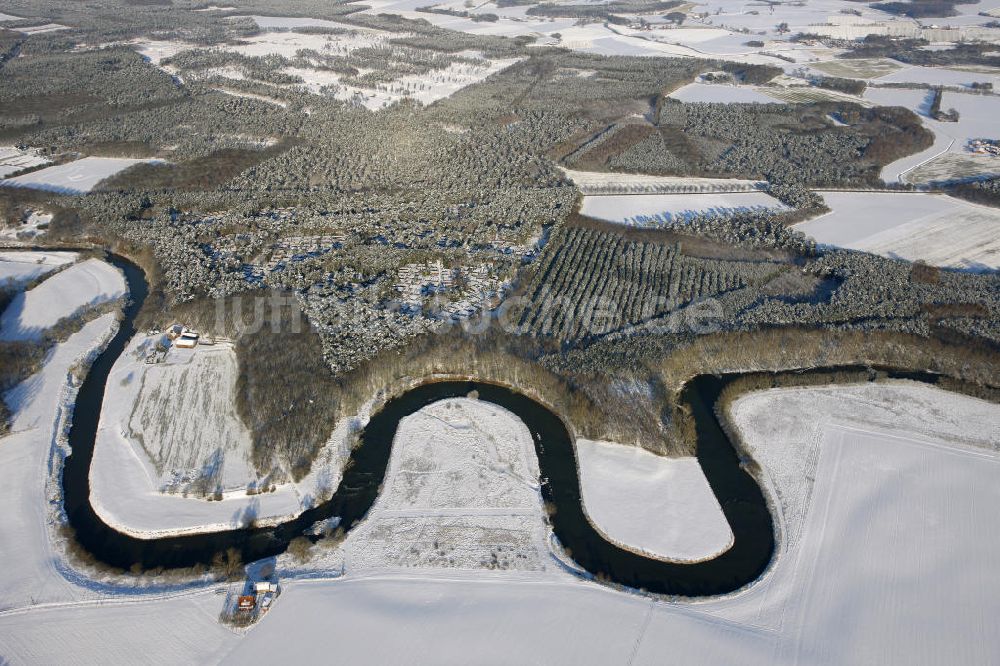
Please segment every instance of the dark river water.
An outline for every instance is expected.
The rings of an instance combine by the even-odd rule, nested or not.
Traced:
[[[400,420],[434,402],[478,391],[479,399],[511,411],[525,423],[532,436],[540,465],[543,498],[556,507],[551,519],[554,533],[583,569],[621,584],[658,593],[692,596],[715,595],[733,591],[757,579],[768,566],[775,549],[773,520],[759,485],[741,465],[738,455],[712,409],[723,387],[741,375],[697,377],[686,385],[682,397],[691,409],[697,425],[697,458],[735,536],[733,547],[713,559],[696,563],[671,563],[638,555],[608,542],[593,528],[583,512],[573,439],[559,416],[526,395],[502,386],[482,382],[444,381],[425,383],[387,402],[370,420],[332,499],[277,527],[236,529],[212,533],[142,540],[116,531],[98,517],[90,503],[89,471],[106,383],[113,365],[135,332],[134,319],[148,291],[144,275],[137,266],[119,257],[112,257],[113,263],[124,271],[132,294],[121,329],[93,365],[78,394],[69,441],[73,453],[64,461],[63,486],[66,512],[79,544],[101,561],[127,570],[137,564],[144,569],[185,567],[211,563],[216,554],[235,547],[245,563],[278,554],[316,522],[337,516],[346,530],[364,518],[379,494]],[[935,376],[903,372],[903,376],[934,382]],[[812,374],[844,370],[838,368],[816,371]]]

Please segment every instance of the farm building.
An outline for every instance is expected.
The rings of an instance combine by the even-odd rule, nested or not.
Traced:
[[[177,348],[193,348],[197,346],[199,339],[199,335],[197,332],[185,329],[181,334],[179,338],[176,339],[175,344]]]

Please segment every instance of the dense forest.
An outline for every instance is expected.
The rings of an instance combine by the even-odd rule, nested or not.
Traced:
[[[0,32],[0,51],[19,55],[0,59],[0,143],[32,147],[57,162],[87,155],[157,158],[111,177],[86,196],[4,190],[0,202],[9,216],[40,206],[56,212],[48,240],[73,246],[90,241],[140,258],[155,284],[142,321],[151,326],[178,318],[238,340],[240,412],[254,436],[254,463],[264,470],[278,464],[302,476],[333,426],[364,398],[425,372],[470,372],[525,385],[570,414],[582,432],[681,453],[686,445],[665,403],[664,360],[698,346],[702,331],[676,321],[709,306],[715,336],[776,335],[773,331],[802,326],[840,336],[896,336],[978,347],[1000,344],[1000,283],[997,276],[918,270],[906,262],[817,248],[789,225],[825,208],[812,187],[881,187],[880,167],[932,145],[932,138],[913,113],[901,108],[867,108],[851,103],[767,104],[686,104],[667,96],[702,73],[722,71],[741,83],[764,83],[781,70],[692,59],[593,55],[533,44],[533,39],[468,35],[397,17],[360,13],[353,3],[288,0],[281,13],[338,21],[340,27],[291,28],[292,35],[357,40],[376,34],[378,42],[349,50],[303,48],[291,55],[248,55],[237,50],[265,33],[247,14],[274,12],[262,2],[240,0],[238,12],[181,12],[154,5],[58,0],[11,0],[9,12],[65,23],[70,29],[23,38]],[[792,211],[701,218],[653,230],[622,229],[577,215],[581,194],[560,167],[609,172],[758,179]],[[265,330],[213,319],[216,303],[289,295],[309,324],[280,344]],[[412,99],[406,77],[504,65],[432,104]],[[130,40],[155,39],[184,45],[156,64],[139,54]],[[540,4],[528,12],[604,21],[590,6]],[[505,312],[510,329],[475,337],[457,311],[488,322]],[[429,265],[449,273],[449,287],[404,282]],[[678,3],[624,0],[600,11],[670,10]],[[303,84],[302,69],[337,77],[338,82],[313,90]],[[961,187],[962,197],[995,197],[995,180]],[[350,89],[393,98],[375,110]],[[827,78],[814,83],[839,90],[851,84]],[[802,346],[802,363],[816,350],[812,343]],[[412,286],[419,301],[403,301]],[[175,0],[174,9],[201,5]]]

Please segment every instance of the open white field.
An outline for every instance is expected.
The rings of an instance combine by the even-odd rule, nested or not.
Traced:
[[[968,152],[962,153],[949,151],[907,172],[903,177],[904,182],[916,184],[935,183],[944,183],[1000,176],[1000,157],[986,154],[977,154]]]
[[[711,558],[727,550],[733,544],[733,533],[697,461],[694,457],[670,458],[656,455],[637,447],[579,439],[576,443],[583,501],[587,515],[596,528],[615,543],[663,559],[678,561],[697,561]]]
[[[979,72],[962,69],[952,69],[940,67],[914,66],[906,66],[898,70],[878,78],[874,83],[912,83],[919,84],[968,87],[975,82],[992,82],[995,88],[1000,87],[1000,71],[988,72]]]
[[[115,267],[97,259],[90,259],[74,265],[45,280],[31,290],[17,294],[0,318],[0,340],[37,339],[49,328],[62,318],[70,316],[86,306],[95,305],[124,296],[126,292],[124,277]]]
[[[75,604],[61,604],[0,618],[0,651],[11,664],[120,664],[137,663],[163,665],[216,663],[239,644],[239,636],[214,621],[220,609],[219,597],[209,592],[154,600],[105,600]]]
[[[138,335],[116,363],[109,378],[90,475],[92,503],[103,519],[124,531],[139,535],[196,532],[240,526],[256,519],[286,518],[300,513],[302,499],[294,485],[284,483],[274,491],[250,496],[246,490],[262,483],[251,463],[251,436],[235,410],[237,367],[234,349],[228,344],[182,349],[171,348],[163,362],[152,364],[144,362],[164,336]],[[221,501],[207,501],[205,494],[222,493]]]
[[[637,174],[602,172],[577,171],[563,168],[563,172],[584,195],[677,193],[714,192],[752,192],[764,189],[768,183],[761,181],[737,179],[660,176]]]
[[[85,158],[64,164],[50,167],[12,178],[0,181],[0,186],[29,188],[67,194],[81,194],[89,192],[101,181],[114,175],[121,171],[146,160],[94,157]]]
[[[946,180],[995,173],[1000,167],[1000,160],[995,158],[975,159],[986,156],[974,156],[967,152],[968,140],[978,138],[1000,138],[1000,132],[996,119],[1000,113],[1000,97],[947,91],[943,95],[941,106],[943,110],[954,109],[959,112],[959,122],[939,122],[928,116],[934,93],[928,90],[883,88],[868,88],[865,93],[865,99],[883,106],[903,106],[917,113],[926,127],[935,134],[934,144],[926,150],[891,163],[883,169],[882,178],[888,182],[899,180],[916,183],[928,182],[928,176],[933,180]],[[950,176],[934,165],[946,159],[950,162],[962,161],[961,170]]]
[[[718,217],[728,216],[740,212],[759,210],[788,210],[787,206],[764,192],[670,194],[602,195],[590,195],[584,196],[580,212],[584,215],[631,226],[654,227],[659,225],[688,220],[698,215]]]
[[[40,252],[18,251],[0,251],[0,283],[21,284],[29,282],[58,268],[74,262],[78,256],[73,252]]]
[[[4,399],[15,413],[10,434],[0,439],[0,467],[4,475],[0,488],[0,501],[6,509],[0,515],[0,543],[4,544],[4,566],[0,568],[0,611],[22,606],[80,599],[87,591],[77,587],[64,577],[50,541],[50,491],[48,484],[54,444],[58,437],[64,416],[63,402],[67,393],[71,368],[100,344],[114,331],[114,314],[106,314],[90,322],[65,342],[57,345],[40,372],[7,393]],[[0,628],[0,646],[10,641],[12,636]],[[1,647],[0,654],[10,658],[9,648]]]
[[[362,527],[350,533],[344,547],[348,572],[389,567],[431,567],[435,568],[543,570],[552,564],[548,557],[537,461],[529,431],[514,415],[492,404],[470,399],[440,400],[401,421],[394,443],[383,491]]]
[[[900,382],[891,384],[872,384],[832,387],[790,388],[751,393],[738,399],[730,409],[730,419],[739,429],[745,446],[764,469],[781,508],[787,550],[794,550],[809,512],[814,481],[819,475],[820,453],[828,436],[838,440],[845,428],[861,428],[877,433],[894,433],[923,441],[947,442],[962,449],[1000,451],[1000,406],[936,389],[921,384]],[[888,456],[883,467],[892,466]]]
[[[108,420],[117,422],[116,428],[125,432],[135,454],[146,462],[151,484],[149,491],[161,491],[168,488],[177,494],[189,489],[195,494],[210,494],[216,491],[244,490],[257,479],[250,462],[252,438],[236,411],[237,360],[233,347],[226,343],[193,349],[172,349],[162,363],[145,363],[162,336],[139,336],[119,360],[108,388]],[[113,490],[105,495],[105,502],[122,494]]]
[[[809,66],[821,73],[840,78],[875,79],[895,72],[905,67],[901,62],[886,58],[876,58],[874,59],[839,59],[815,63]]]
[[[672,92],[668,96],[679,101],[687,103],[781,103],[782,100],[770,96],[758,89],[752,87],[722,84],[708,84],[695,82],[683,86]]]
[[[134,49],[138,52],[152,64],[159,66],[163,60],[174,56],[183,51],[198,47],[196,45],[180,41],[153,40],[145,39],[137,39],[130,42]]]
[[[794,227],[821,243],[914,261],[920,259],[934,265],[975,270],[994,270],[1000,268],[1000,211],[943,195],[916,193],[865,193],[832,192],[823,194],[831,212]]]
[[[60,31],[69,29],[67,26],[55,23],[47,23],[43,24],[18,28],[17,27],[16,31],[26,35],[34,35]]]

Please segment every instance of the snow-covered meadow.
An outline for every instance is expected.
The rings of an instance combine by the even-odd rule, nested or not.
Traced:
[[[232,346],[227,343],[184,349],[171,347],[160,363],[146,363],[147,357],[156,356],[156,344],[170,345],[163,335],[139,335],[130,342],[126,351],[118,358],[109,378],[91,469],[91,500],[101,518],[121,531],[145,537],[213,531],[244,526],[252,521],[265,524],[291,519],[336,487],[348,452],[346,448],[357,418],[330,425],[332,434],[309,474],[296,483],[259,474],[251,462],[251,437],[235,409],[236,359]]]
[[[707,192],[705,193],[677,194],[590,195],[584,196],[580,212],[584,215],[631,226],[650,227],[688,220],[697,216],[725,217],[739,212],[768,210],[777,211],[789,210],[787,206],[764,192],[747,192],[719,193]]]
[[[138,336],[116,363],[109,380],[91,470],[91,497],[102,518],[128,532],[139,534],[192,531],[247,522],[253,518],[295,515],[300,504],[290,489],[249,497],[246,491],[260,482],[250,463],[251,437],[235,410],[236,358],[231,346],[224,343],[211,348],[171,349],[163,362],[153,364],[144,362],[163,336]],[[223,501],[205,501],[217,492],[222,493]]]
[[[76,261],[77,255],[73,252],[0,251],[0,283],[17,285],[29,282],[58,268],[63,267]]]
[[[762,190],[768,185],[765,181],[747,180],[742,179],[659,176],[640,174],[605,172],[578,171],[563,168],[563,172],[584,195],[636,194],[695,193],[717,193],[750,192]]]
[[[348,573],[387,568],[545,570],[555,564],[548,556],[547,534],[538,479],[538,463],[529,431],[518,418],[498,406],[472,399],[440,400],[401,421],[392,451],[383,491],[363,524],[349,533],[343,555]]]
[[[711,558],[727,550],[733,544],[733,534],[697,460],[693,457],[671,458],[656,455],[637,447],[578,439],[576,445],[583,502],[588,518],[599,531],[616,544],[662,559],[677,561],[697,561]]]
[[[143,160],[120,158],[87,157],[68,163],[49,167],[20,176],[0,180],[0,186],[37,189],[66,194],[83,194],[89,192],[102,181],[134,165],[149,160]]]
[[[96,305],[122,297],[127,292],[123,275],[111,265],[96,259],[90,259],[74,265],[58,273],[27,292],[18,292],[0,318],[0,340],[35,340],[62,318],[71,316],[85,306]]]
[[[757,103],[768,104],[781,103],[782,101],[766,94],[760,89],[747,86],[741,86],[726,84],[711,84],[694,82],[686,85],[670,93],[669,97],[685,103]]]
[[[934,133],[935,140],[932,146],[921,152],[893,162],[883,169],[882,178],[888,182],[902,181],[914,183],[951,180],[1000,173],[1000,158],[983,156],[975,160],[966,148],[970,139],[981,138],[993,139],[1000,138],[1000,125],[995,121],[1000,112],[1000,96],[944,91],[941,103],[942,110],[955,109],[959,114],[959,122],[940,122],[929,117],[929,111],[934,92],[924,89],[902,88],[867,88],[864,99],[883,106],[902,106],[917,113],[926,127]],[[960,163],[960,171],[951,174],[934,168],[934,164],[946,160],[953,164]]]
[[[971,270],[1000,269],[1000,211],[939,194],[909,193],[827,192],[823,196],[831,212],[795,226],[821,244],[831,245],[914,261],[920,259],[930,264]]]

